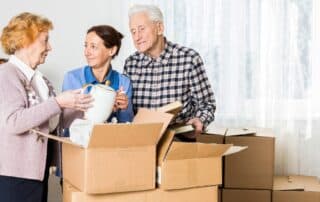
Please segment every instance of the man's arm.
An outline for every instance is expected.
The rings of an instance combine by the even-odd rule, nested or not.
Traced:
[[[191,89],[190,88],[192,95],[194,101],[195,99],[197,107],[196,114],[192,117],[190,121],[197,124],[193,126],[198,126],[198,121],[196,120],[192,120],[198,118],[201,122],[203,125],[203,129],[207,127],[214,119],[214,113],[216,109],[216,102],[215,100],[213,91],[210,84],[204,68],[202,59],[201,59],[200,55],[196,54],[192,61],[193,67],[190,72],[189,80]]]

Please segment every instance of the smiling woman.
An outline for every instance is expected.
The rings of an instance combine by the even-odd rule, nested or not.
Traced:
[[[30,13],[24,12],[14,17],[3,30],[0,38],[2,46],[5,52],[10,55],[9,61],[1,65],[0,72],[0,128],[1,132],[0,143],[0,192],[1,200],[9,202],[17,202],[21,201],[36,202],[43,202],[47,201],[47,194],[48,170],[53,158],[57,158],[59,156],[53,153],[53,144],[46,138],[40,137],[29,130],[36,129],[46,133],[55,131],[58,133],[58,129],[63,127],[60,117],[72,119],[73,115],[76,110],[87,110],[92,100],[91,96],[87,95],[81,94],[81,90],[69,91],[56,96],[54,92],[51,84],[37,69],[38,65],[43,64],[51,47],[49,43],[49,32],[53,27],[52,22],[46,18]],[[73,110],[65,111],[62,110],[66,108],[70,108]]]
[[[1,37],[2,46],[4,47],[4,51],[8,54],[14,54],[17,50],[21,49],[30,45],[35,41],[36,41],[40,33],[43,32],[48,34],[48,31],[53,29],[52,22],[45,18],[41,18],[37,16],[27,12],[26,12],[17,16],[11,20],[7,26],[3,29],[3,33]],[[46,43],[48,40],[46,37]]]
[[[99,84],[107,84],[117,92],[115,104],[112,113],[106,122],[116,119],[119,122],[130,122],[133,118],[133,112],[131,99],[132,97],[132,85],[130,79],[122,74],[113,69],[111,62],[118,54],[121,47],[121,42],[123,35],[110,25],[97,25],[88,29],[84,44],[84,54],[88,65],[71,70],[65,74],[63,84],[62,91],[79,88],[86,84],[90,84],[94,85]]]

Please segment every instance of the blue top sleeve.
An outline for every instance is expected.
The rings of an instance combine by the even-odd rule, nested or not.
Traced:
[[[82,88],[82,87],[86,82],[84,76],[84,68],[78,68],[66,73],[64,77],[62,88],[62,91],[71,90]]]

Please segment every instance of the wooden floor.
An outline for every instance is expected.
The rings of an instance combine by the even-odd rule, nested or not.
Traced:
[[[60,178],[55,177],[57,176],[51,175],[50,174],[49,181],[49,187],[48,202],[62,202],[62,196],[61,187],[59,182]]]

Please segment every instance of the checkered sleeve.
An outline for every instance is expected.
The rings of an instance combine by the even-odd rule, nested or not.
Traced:
[[[123,70],[123,74],[129,77],[131,76],[129,75],[128,74],[128,67],[129,63],[129,59],[128,57],[125,61]]]
[[[204,128],[206,128],[210,122],[214,121],[214,113],[216,108],[216,104],[213,91],[211,87],[207,76],[204,67],[203,62],[199,54],[196,53],[192,60],[193,68],[190,69],[190,71],[189,84],[191,89],[192,95],[192,99],[195,104],[196,108],[196,112],[195,117],[197,117],[201,120],[204,125]]]
[[[137,53],[136,53],[132,55],[131,55],[127,58],[126,59],[124,64],[123,73],[125,75],[129,77],[129,79],[132,75],[135,69],[139,67],[137,55]]]

